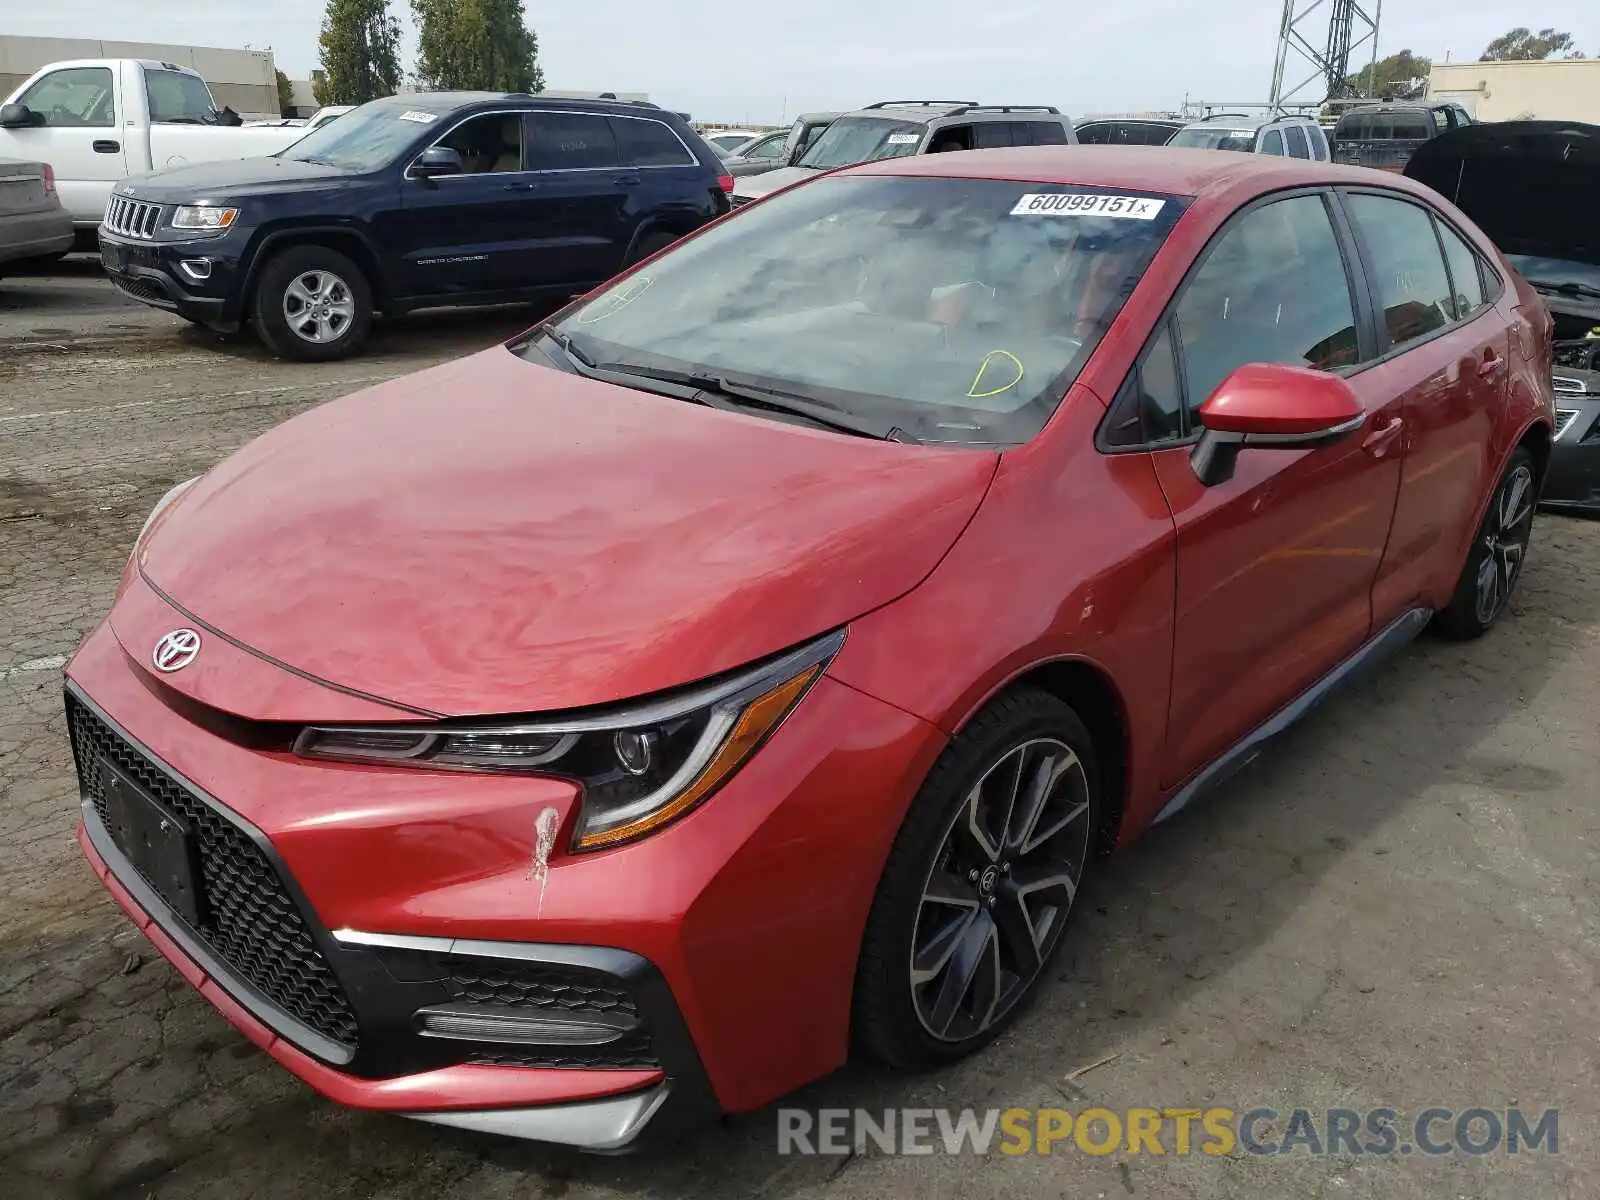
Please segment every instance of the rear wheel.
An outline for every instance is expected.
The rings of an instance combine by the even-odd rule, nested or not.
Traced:
[[[1047,693],[1022,689],[996,701],[951,742],[931,771],[896,838],[868,920],[856,983],[853,1032],[859,1048],[878,1060],[906,1069],[933,1066],[968,1055],[994,1038],[1020,1014],[1055,954],[1090,858],[1101,804],[1094,748],[1086,728],[1070,708]]]
[[[329,361],[350,356],[364,343],[373,318],[371,288],[360,268],[346,256],[321,245],[294,246],[273,257],[262,269],[255,292],[253,313],[258,336],[277,356],[302,361]]]
[[[643,236],[636,243],[627,265],[633,265],[661,251],[678,240],[678,236],[662,232],[655,232]]]
[[[1526,448],[1520,447],[1512,454],[1471,547],[1451,603],[1439,613],[1436,622],[1441,634],[1457,640],[1468,640],[1484,635],[1502,615],[1521,572],[1526,557],[1537,500],[1537,484],[1532,456]]]

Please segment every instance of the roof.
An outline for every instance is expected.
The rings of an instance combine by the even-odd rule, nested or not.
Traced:
[[[383,98],[370,103],[402,107],[409,110],[447,114],[462,108],[481,104],[512,105],[521,104],[567,109],[636,112],[647,109],[652,115],[668,115],[667,111],[648,101],[589,98],[557,97],[540,94],[479,91],[438,91],[407,93]]]
[[[1065,185],[1088,186],[1196,197],[1233,190],[1258,194],[1283,188],[1335,184],[1384,186],[1421,194],[1426,190],[1394,173],[1303,159],[1186,148],[1103,145],[1078,145],[965,151],[958,154],[931,154],[879,160],[842,170],[839,174],[994,179]]]
[[[1295,121],[1316,124],[1315,117],[1299,113],[1253,114],[1220,112],[1185,123],[1182,128],[1210,128],[1258,130],[1270,124],[1287,121]]]
[[[879,102],[841,115],[856,118],[882,117],[886,119],[917,123],[929,123],[958,116],[979,118],[992,117],[1000,119],[1010,116],[1056,117],[1065,120],[1065,115],[1053,106],[1039,105],[991,105],[968,101],[891,101]]]

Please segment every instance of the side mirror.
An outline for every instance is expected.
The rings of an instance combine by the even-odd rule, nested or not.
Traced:
[[[459,153],[448,147],[436,145],[426,148],[412,165],[411,173],[415,178],[428,179],[464,173],[464,166]]]
[[[0,128],[22,128],[45,124],[43,118],[21,103],[7,103],[0,107]]]
[[[1232,371],[1200,407],[1198,414],[1203,433],[1191,454],[1191,464],[1200,482],[1209,487],[1231,479],[1239,451],[1245,448],[1282,449],[1307,449],[1335,443],[1362,428],[1367,414],[1354,390],[1339,376],[1306,368],[1270,363],[1247,363]]]

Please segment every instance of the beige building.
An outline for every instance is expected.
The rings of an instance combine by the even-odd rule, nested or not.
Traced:
[[[1578,60],[1436,63],[1430,72],[1428,97],[1460,103],[1480,121],[1531,119],[1571,120],[1600,124],[1600,60]]]
[[[0,36],[0,98],[7,96],[38,69],[55,61],[92,58],[128,58],[168,62],[198,71],[207,82],[217,104],[232,108],[246,119],[278,117],[279,109],[274,59],[271,50],[229,49],[91,39]]]

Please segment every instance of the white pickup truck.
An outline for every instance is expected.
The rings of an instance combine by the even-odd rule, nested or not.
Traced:
[[[81,243],[91,245],[114,185],[125,177],[175,166],[272,155],[306,134],[302,127],[245,127],[231,110],[219,110],[203,78],[195,71],[169,63],[131,59],[86,59],[52,63],[33,74],[0,107],[0,157],[51,163],[63,205],[70,212]]]

